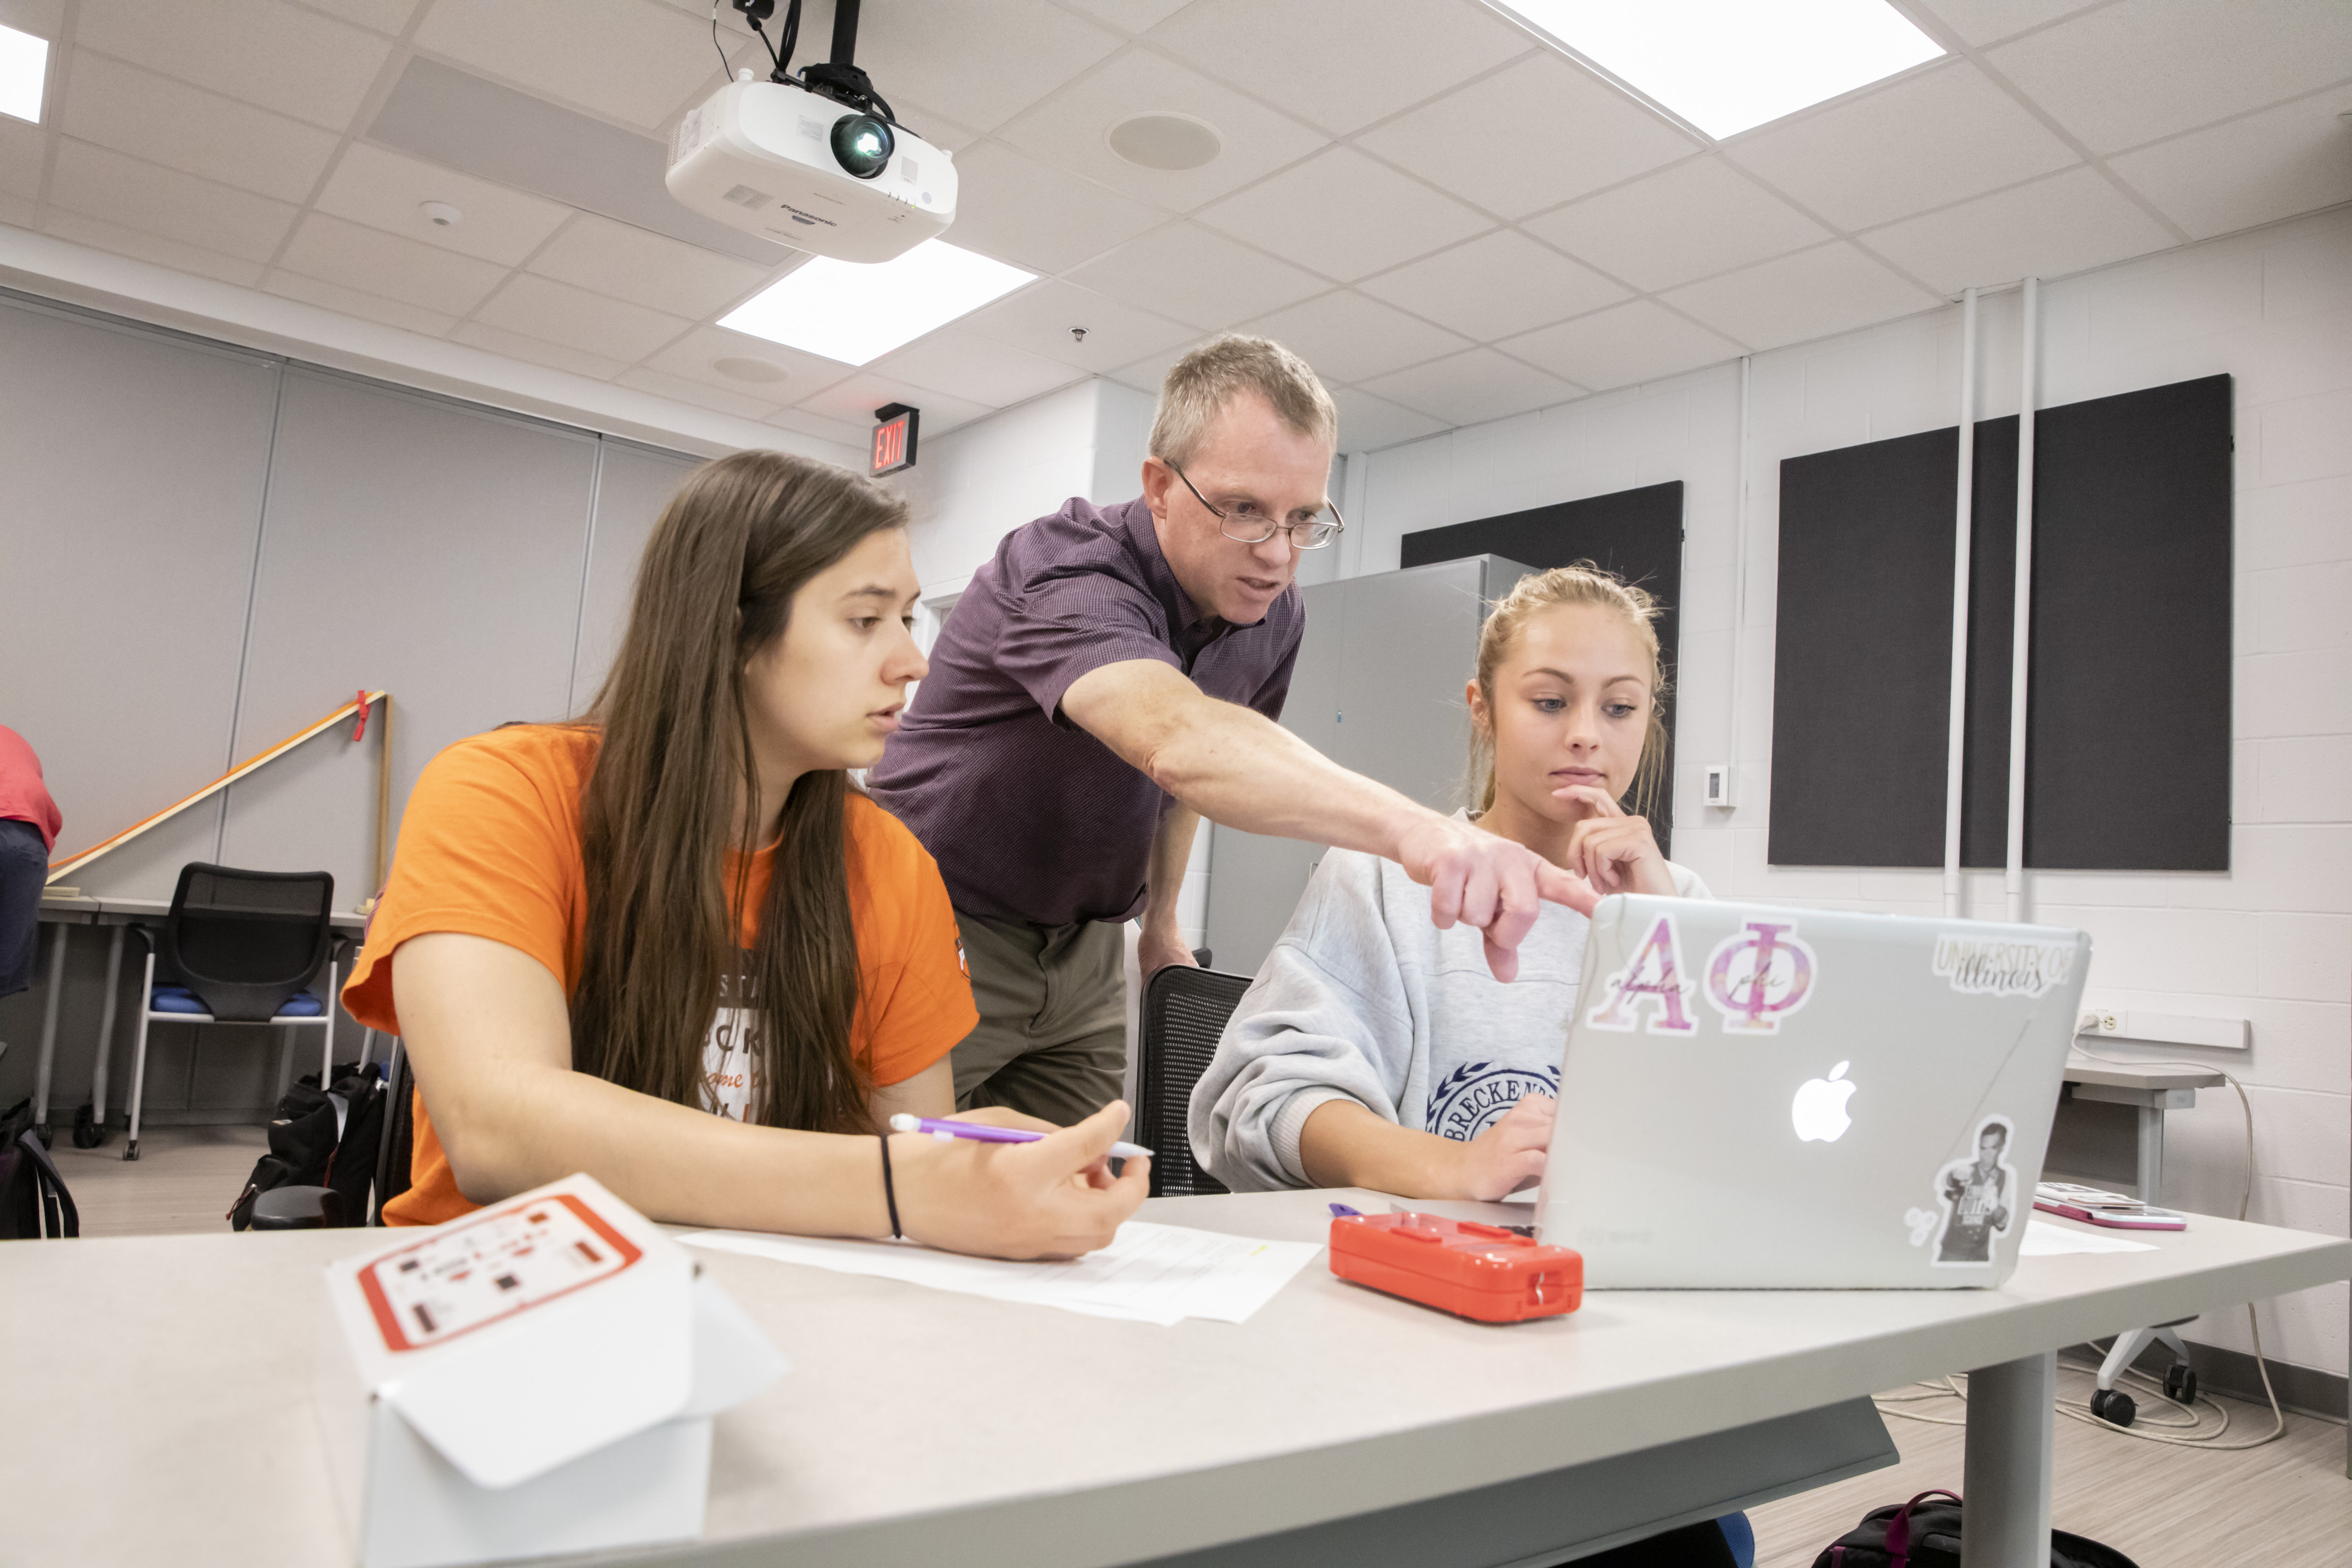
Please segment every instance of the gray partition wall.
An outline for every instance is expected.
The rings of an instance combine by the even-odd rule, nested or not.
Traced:
[[[444,745],[511,719],[557,719],[585,706],[617,643],[636,558],[661,507],[697,459],[0,292],[0,722],[23,733],[38,752],[65,819],[58,856],[79,851],[210,782],[232,765],[329,713],[363,686],[394,694],[394,829],[417,773]],[[353,745],[348,722],[70,879],[88,893],[163,899],[188,861],[334,873],[337,905],[349,909],[373,890],[380,730]],[[159,1122],[251,1120],[273,1088],[244,1031],[213,1030],[192,1076],[187,1027],[158,1029],[146,1103]],[[105,941],[86,933],[69,947],[51,1106],[61,1120],[87,1098],[103,989]],[[0,1105],[30,1092],[46,987],[0,1001]],[[140,948],[131,944],[110,1094],[119,1113],[128,1082],[129,1015]]]

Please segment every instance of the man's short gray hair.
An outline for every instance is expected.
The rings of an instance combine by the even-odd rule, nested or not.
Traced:
[[[1228,333],[1195,350],[1176,363],[1165,380],[1150,439],[1150,455],[1180,467],[1192,460],[1207,430],[1237,392],[1253,391],[1262,394],[1292,431],[1337,445],[1338,415],[1331,398],[1309,365],[1273,340]]]

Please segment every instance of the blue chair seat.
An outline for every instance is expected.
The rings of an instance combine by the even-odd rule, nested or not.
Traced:
[[[209,1017],[209,1007],[185,986],[158,985],[151,994],[151,1011]],[[278,1008],[277,1018],[317,1018],[324,1012],[323,1005],[318,997],[306,991],[290,998]]]

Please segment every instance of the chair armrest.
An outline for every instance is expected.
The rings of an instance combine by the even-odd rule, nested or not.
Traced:
[[[331,1188],[309,1186],[283,1186],[262,1192],[254,1199],[250,1228],[258,1231],[341,1228],[347,1224],[343,1194]]]

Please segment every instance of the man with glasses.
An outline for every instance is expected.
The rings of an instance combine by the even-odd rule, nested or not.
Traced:
[[[1166,378],[1137,501],[1099,508],[1080,497],[1009,534],[963,592],[930,654],[930,669],[868,782],[874,796],[906,822],[937,860],[953,903],[982,1022],[952,1052],[959,1108],[1004,1106],[1061,1125],[1076,1122],[1120,1094],[1126,1058],[1123,922],[1141,915],[1140,968],[1193,963],[1176,925],[1177,898],[1201,815],[1253,832],[1367,851],[1395,860],[1431,889],[1435,924],[1481,926],[1494,973],[1508,980],[1540,898],[1591,910],[1587,885],[1520,846],[1423,807],[1326,758],[1277,726],[1305,622],[1294,575],[1299,550],[1328,547],[1345,525],[1324,490],[1337,448],[1337,411],[1310,368],[1277,343],[1229,334],[1185,356]]]

